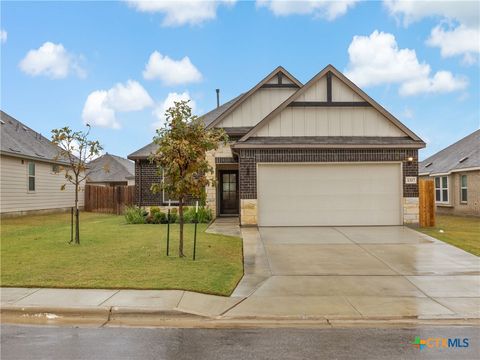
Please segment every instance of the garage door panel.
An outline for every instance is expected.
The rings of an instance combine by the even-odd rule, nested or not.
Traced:
[[[259,224],[263,226],[309,226],[352,225],[400,225],[400,188],[401,177],[399,164],[321,164],[259,164],[257,173]]]

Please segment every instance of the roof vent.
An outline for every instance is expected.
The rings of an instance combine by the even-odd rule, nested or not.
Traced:
[[[6,123],[4,121],[0,119],[0,122],[2,125]]]
[[[29,130],[24,126],[22,126],[22,129],[25,131]]]
[[[20,153],[22,151],[9,147],[10,150],[17,153]]]
[[[426,164],[425,167],[426,168],[432,165],[432,162],[430,162]]]
[[[470,157],[466,156],[462,158],[459,160],[459,163],[463,163],[465,161]]]
[[[45,157],[45,156],[36,152],[35,153],[36,155],[40,157]]]

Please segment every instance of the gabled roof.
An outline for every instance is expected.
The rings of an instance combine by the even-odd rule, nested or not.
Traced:
[[[233,106],[236,101],[240,99],[243,94],[240,94],[240,95],[233,99],[216,108],[205,114],[200,117],[200,118],[204,123],[206,127],[207,127],[225,112],[232,106]]]
[[[302,87],[294,93],[255,126],[244,136],[238,142],[239,145],[248,139],[277,115],[281,113],[286,107],[301,96],[321,78],[325,76],[330,72],[351,89],[366,102],[378,111],[384,116],[393,124],[401,130],[411,139],[415,141],[419,144],[419,147],[424,147],[425,143],[415,134],[379,104],[346,77],[332,65],[328,65],[310,80]]]
[[[459,171],[463,169],[480,169],[480,130],[476,130],[476,131],[426,159],[419,164],[419,175],[425,175],[448,174],[452,172]]]
[[[292,82],[295,87],[302,88],[302,83],[286,70],[281,66],[279,66],[275,69],[264,78],[252,88],[249,91],[234,99],[234,103],[225,111],[223,112],[211,122],[207,125],[207,129],[213,127],[219,123],[227,116],[231,113],[262,87],[266,85],[270,81],[280,74],[288,79]]]
[[[107,153],[90,162],[88,165],[89,170],[87,178],[87,182],[123,182],[130,178],[134,178],[135,174],[134,171],[134,162],[118,156]]]
[[[0,115],[1,123],[0,127],[1,131],[0,152],[2,155],[6,155],[23,158],[55,163],[62,164],[68,164],[68,162],[61,159],[55,159],[60,152],[60,148],[54,144],[48,139],[11,116],[0,110]]]

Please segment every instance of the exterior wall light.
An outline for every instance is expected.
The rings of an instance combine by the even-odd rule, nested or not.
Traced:
[[[407,160],[409,163],[413,162],[413,157],[408,157]]]

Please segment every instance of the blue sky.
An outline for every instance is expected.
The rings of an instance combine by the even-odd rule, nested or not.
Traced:
[[[392,0],[384,2],[327,1],[299,2],[176,2],[1,2],[1,109],[48,137],[52,128],[68,125],[80,130],[86,120],[93,125],[92,135],[101,141],[106,151],[125,156],[151,141],[155,123],[161,122],[163,110],[175,99],[189,97],[199,115],[215,106],[215,88],[220,88],[222,103],[247,90],[277,66],[282,65],[302,82],[306,82],[329,63],[344,73],[427,142],[427,149],[421,152],[422,159],[477,129],[480,121],[479,20],[479,2],[413,2]]]

